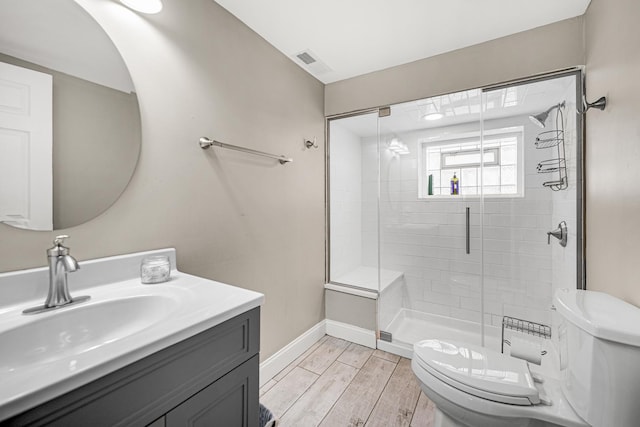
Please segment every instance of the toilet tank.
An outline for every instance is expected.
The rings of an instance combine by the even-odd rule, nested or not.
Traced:
[[[620,427],[640,425],[640,308],[634,306],[605,293],[590,291],[561,289],[555,294],[554,303],[560,318],[558,333],[562,390],[565,396],[577,414],[594,427]]]

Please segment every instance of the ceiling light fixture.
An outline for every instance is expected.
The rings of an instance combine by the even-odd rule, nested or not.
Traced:
[[[433,113],[425,114],[423,117],[424,120],[429,121],[434,121],[442,119],[444,116],[444,114],[437,112]]]
[[[154,14],[158,13],[163,9],[163,5],[161,0],[120,0],[121,3],[134,10],[142,13],[149,14]]]
[[[430,103],[432,104],[428,104],[427,109],[425,113],[422,117],[423,120],[430,121],[434,121],[442,119],[444,116],[444,114],[438,110],[438,109],[434,103]]]

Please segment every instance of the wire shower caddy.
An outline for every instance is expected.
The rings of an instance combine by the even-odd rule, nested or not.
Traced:
[[[555,179],[543,182],[543,186],[548,187],[555,191],[563,190],[568,188],[568,183],[567,166],[565,148],[564,118],[562,110],[563,107],[558,107],[556,115],[556,129],[539,133],[535,140],[535,147],[538,149],[545,149],[556,148],[556,157],[539,162],[536,169],[538,173],[551,173],[555,174]]]

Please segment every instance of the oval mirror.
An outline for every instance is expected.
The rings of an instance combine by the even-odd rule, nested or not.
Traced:
[[[25,229],[40,230],[62,229],[78,225],[98,216],[115,202],[128,184],[138,161],[141,143],[140,112],[131,77],[118,51],[100,25],[83,9],[72,0],[1,0],[0,5],[2,20],[0,27],[0,222]]]

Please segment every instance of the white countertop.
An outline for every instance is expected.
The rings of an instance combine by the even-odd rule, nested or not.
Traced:
[[[49,271],[45,268],[0,274],[0,294],[13,291],[13,304],[0,306],[0,420],[13,416],[81,386],[174,344],[195,335],[264,303],[264,295],[256,292],[186,274],[172,269],[170,282],[150,285],[141,284],[139,277],[139,262],[146,255],[169,254],[175,267],[175,250],[169,249],[80,262],[81,270],[86,263],[88,276],[69,274],[71,296],[90,295],[90,301],[41,314],[23,315],[21,310],[44,303],[45,294],[25,299],[30,292],[20,291],[15,287],[23,282],[42,282],[42,275]],[[56,316],[73,316],[72,310],[82,310],[86,313],[101,313],[107,322],[108,333],[98,342],[91,340],[49,348],[40,355],[24,355],[7,346],[14,328],[28,326],[31,331]],[[131,312],[141,300],[148,301],[153,308],[144,319]],[[71,279],[95,286],[72,286]],[[116,277],[121,280],[108,282]]]

